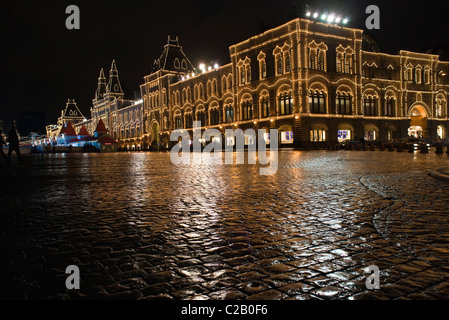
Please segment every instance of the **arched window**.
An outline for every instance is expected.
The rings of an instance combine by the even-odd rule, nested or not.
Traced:
[[[375,97],[371,96],[365,96],[364,99],[364,115],[369,116],[376,116],[377,114],[376,101]]]
[[[266,67],[266,63],[265,59],[263,59],[259,61],[259,67],[260,79],[265,79],[266,77],[266,73],[267,71]]]
[[[241,85],[245,84],[246,77],[245,73],[245,69],[242,65],[241,67],[239,67],[240,82],[240,86]]]
[[[220,117],[218,108],[212,108],[210,112],[210,124],[212,125],[216,125],[220,123]]]
[[[430,70],[427,66],[424,71],[424,83],[429,84],[430,84]]]
[[[405,79],[409,82],[413,82],[413,67],[410,65],[408,65],[406,70]]]
[[[252,119],[253,115],[253,104],[251,100],[247,100],[242,103],[242,120],[248,120]]]
[[[348,53],[345,53],[345,73],[350,74],[352,74],[352,68],[353,64],[352,59],[353,59],[353,55]]]
[[[187,89],[187,100],[190,101],[192,100],[192,96],[191,89],[189,86]]]
[[[187,63],[185,59],[184,58],[181,64],[182,69],[185,69],[183,70],[187,69]]]
[[[311,113],[322,113],[322,114],[326,113],[326,100],[325,93],[321,91],[311,91],[309,94],[309,104]]]
[[[207,96],[210,97],[212,92],[212,85],[210,79],[207,83]]]
[[[225,107],[225,112],[226,122],[229,123],[234,122],[234,110],[232,106],[233,105],[228,105],[226,106]]]
[[[352,96],[346,93],[337,93],[336,99],[336,103],[337,113],[340,114],[351,114],[352,112]]]
[[[283,59],[282,54],[277,54],[276,57],[276,74],[279,75],[283,74]]]
[[[289,51],[286,51],[285,53],[284,51],[285,68],[285,72],[287,73],[291,71],[291,59]]]
[[[199,98],[202,99],[203,99],[204,95],[204,92],[203,85],[201,82],[199,85]]]
[[[338,52],[337,54],[337,58],[336,71],[340,73],[343,73],[344,71],[344,53],[342,52]]]
[[[174,62],[174,68],[176,69],[180,69],[180,62],[178,58],[176,58]]]
[[[261,114],[262,118],[266,118],[270,116],[269,103],[269,97],[267,96],[263,96],[260,102],[261,104]]]
[[[293,101],[291,92],[288,93],[280,94],[279,99],[279,111],[280,115],[292,114],[292,109]]]
[[[206,116],[204,110],[202,110],[197,113],[197,121],[200,121],[201,122],[201,126],[205,126],[206,124]]]
[[[389,116],[391,117],[395,115],[395,106],[396,102],[394,98],[392,97],[386,97],[385,104],[384,114],[385,116]]]
[[[185,117],[185,125],[187,129],[189,129],[193,127],[193,117],[192,113],[187,113]]]
[[[422,69],[420,66],[417,66],[415,69],[415,81],[418,85],[419,84],[421,83]]]
[[[180,114],[176,114],[178,115],[175,115],[174,120],[175,129],[181,129],[182,127],[182,118]]]
[[[250,64],[246,64],[245,67],[246,71],[245,69],[246,73],[246,83],[250,83],[252,79],[251,74],[251,68]]]
[[[212,94],[218,95],[218,84],[217,79],[214,78],[212,82]]]
[[[222,87],[222,91],[225,92],[227,89],[227,81],[226,76],[223,76],[222,79],[222,85],[221,83]]]
[[[309,68],[312,69],[316,70],[317,68],[317,50],[315,49],[309,48]]]
[[[327,70],[326,69],[326,52],[324,50],[320,50],[319,52],[318,63],[318,70],[323,71]]]
[[[233,85],[233,75],[231,74],[229,74],[228,79],[228,89],[232,89]]]

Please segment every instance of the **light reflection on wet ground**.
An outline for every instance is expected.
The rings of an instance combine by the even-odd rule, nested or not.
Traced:
[[[172,165],[168,153],[148,153],[33,156],[25,165],[2,170],[2,176],[15,181],[13,187],[2,182],[1,240],[2,252],[2,296],[37,298],[86,298],[229,299],[314,299],[440,298],[449,296],[449,251],[448,184],[429,177],[425,170],[447,166],[447,155],[377,152],[280,151],[278,173],[271,176],[259,176],[259,165]],[[83,289],[76,293],[65,290],[65,266],[77,264],[82,271]],[[373,264],[381,269],[382,290],[367,291],[362,268]]]

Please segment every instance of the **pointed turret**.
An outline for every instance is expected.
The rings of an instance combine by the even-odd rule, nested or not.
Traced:
[[[179,43],[178,37],[168,36],[168,42],[164,47],[164,51],[159,59],[155,60],[152,70],[155,71],[162,70],[174,72],[185,73],[189,73],[195,70],[194,66],[190,62]]]
[[[119,97],[123,97],[124,94],[119,80],[118,71],[116,65],[115,60],[113,60],[112,63],[109,76],[109,81],[107,86],[107,90],[106,92],[112,95],[118,96]]]
[[[106,92],[106,85],[107,87],[106,79],[105,77],[103,68],[102,67],[98,80],[98,84],[95,96],[96,99],[98,100],[102,99],[104,95]]]

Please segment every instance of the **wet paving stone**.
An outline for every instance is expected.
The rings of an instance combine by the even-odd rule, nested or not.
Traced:
[[[255,167],[244,165],[219,166],[203,165],[178,167],[171,164],[168,153],[149,153],[31,156],[27,165],[0,169],[5,181],[15,181],[13,186],[1,183],[0,214],[0,299],[184,299],[188,300],[277,299],[351,299],[448,299],[449,292],[449,196],[447,183],[428,176],[427,170],[447,166],[447,159],[431,154],[331,151],[327,152],[281,151],[279,155],[279,170],[275,176],[259,176]],[[65,287],[65,267],[73,264],[80,267],[83,288],[78,292],[68,292]],[[381,289],[367,291],[363,269],[370,265],[379,266]]]

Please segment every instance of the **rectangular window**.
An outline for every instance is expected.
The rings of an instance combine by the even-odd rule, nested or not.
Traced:
[[[338,130],[338,142],[342,142],[346,140],[350,140],[351,138],[351,131],[349,130]]]
[[[290,132],[281,132],[281,143],[284,144],[293,144],[293,131],[288,131]]]
[[[325,96],[323,92],[318,92],[320,93],[313,93],[309,95],[309,102],[310,108],[312,113],[325,113],[326,111],[326,101]]]

